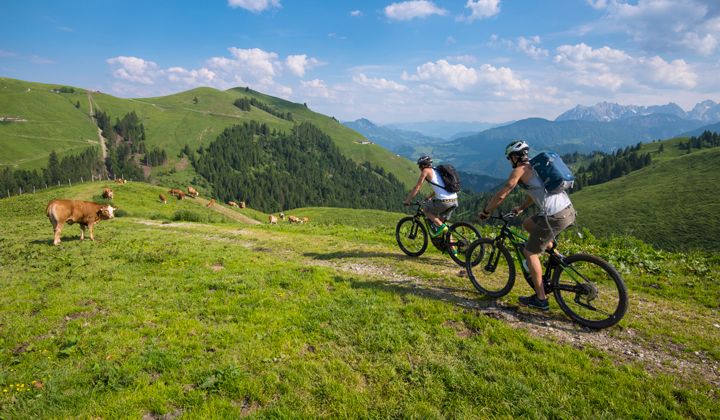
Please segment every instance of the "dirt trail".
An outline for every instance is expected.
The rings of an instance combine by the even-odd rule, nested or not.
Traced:
[[[102,135],[102,131],[98,126],[97,129],[98,137],[101,148],[102,161],[105,162],[107,155],[107,151],[105,139]],[[89,106],[89,115],[93,123],[97,126],[97,123],[93,106],[93,100],[90,92],[88,92],[87,95]]]

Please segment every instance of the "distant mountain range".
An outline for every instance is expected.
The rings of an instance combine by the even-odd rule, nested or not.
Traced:
[[[441,138],[428,136],[416,131],[412,131],[377,125],[365,118],[362,118],[357,120],[348,122],[343,122],[342,124],[358,132],[373,142],[378,144],[393,152],[414,160],[415,147],[430,145],[445,143],[447,141]]]
[[[570,120],[581,121],[608,122],[641,116],[656,114],[666,114],[675,116],[684,119],[700,121],[706,123],[711,123],[720,122],[720,104],[710,100],[705,100],[695,105],[693,109],[687,112],[675,103],[669,103],[665,105],[644,106],[630,105],[622,105],[615,103],[601,102],[591,106],[583,106],[579,105],[563,113],[554,120],[556,121],[566,121]]]
[[[385,125],[384,127],[394,129],[417,132],[421,133],[426,136],[448,140],[452,140],[479,132],[502,125],[510,123],[468,122],[440,121],[411,122],[407,123],[394,123]]]

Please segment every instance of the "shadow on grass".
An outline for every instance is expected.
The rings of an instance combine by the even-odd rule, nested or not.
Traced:
[[[555,329],[573,333],[586,332],[594,332],[591,328],[582,327],[563,315],[558,309],[545,313],[528,310],[520,310],[521,306],[497,302],[496,298],[491,298],[480,296],[476,298],[467,296],[469,290],[439,285],[434,285],[418,282],[416,278],[371,279],[366,278],[361,280],[351,277],[335,276],[335,281],[349,283],[354,289],[366,289],[379,290],[404,296],[409,295],[432,299],[456,305],[464,309],[475,310],[484,315],[499,320],[512,323],[521,323],[533,325],[539,328],[547,328],[551,326]]]

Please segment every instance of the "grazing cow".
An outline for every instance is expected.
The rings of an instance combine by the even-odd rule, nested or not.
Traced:
[[[309,218],[307,217],[303,217],[301,218],[300,218],[302,223],[307,223],[309,222]]]
[[[177,197],[178,200],[182,200],[184,198],[185,194],[184,192],[178,189],[171,189],[170,191],[169,189],[169,194],[173,196]]]
[[[189,186],[187,187],[188,195],[191,196],[193,198],[195,198],[199,196],[199,195],[198,191],[191,186]]]
[[[212,199],[207,203],[206,207],[208,208],[212,207],[216,203],[215,199]]]
[[[243,201],[241,201],[238,203],[238,207],[242,209],[246,207],[245,202]]]
[[[167,198],[161,193],[160,192],[159,197],[160,201],[164,204],[167,204]]]
[[[108,188],[104,188],[102,195],[103,198],[112,200],[113,198],[113,193],[112,189]]]
[[[123,184],[127,183],[127,180],[126,180],[122,178],[117,178],[115,181],[115,183],[119,184]]]
[[[229,201],[228,204],[229,206],[234,207],[239,207],[237,203],[233,201]]]
[[[288,219],[290,223],[301,223],[301,221],[298,217],[294,216],[290,215],[292,216],[288,216]]]
[[[280,212],[280,215],[279,213],[280,220],[284,221],[285,220],[285,216],[284,212]]]
[[[80,239],[84,240],[85,229],[89,227],[90,239],[94,241],[93,228],[94,224],[101,220],[105,220],[113,218],[115,209],[110,205],[91,202],[71,200],[57,199],[50,201],[46,209],[46,213],[53,227],[54,233],[53,245],[57,245],[61,242],[60,237],[63,226],[66,223],[70,224],[79,223],[81,228],[81,234]]]
[[[272,224],[277,224],[278,222],[278,218],[273,215],[269,215],[269,223]]]

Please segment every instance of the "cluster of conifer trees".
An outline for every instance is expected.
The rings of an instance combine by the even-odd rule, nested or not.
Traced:
[[[575,169],[575,182],[573,191],[578,191],[587,186],[603,183],[622,176],[649,165],[652,161],[651,153],[639,153],[641,146],[641,142],[633,146],[629,146],[623,149],[619,149],[614,153],[609,154],[601,152],[593,152],[590,163],[586,165],[582,165]],[[579,155],[563,155],[563,160],[567,163],[571,163],[577,160]]]
[[[112,125],[110,116],[103,111],[97,111],[95,115],[98,127],[102,130],[102,135],[106,139],[107,153],[105,163],[107,170],[111,177],[122,177],[130,179],[144,179],[143,172],[134,158],[136,154],[146,154],[145,139],[145,128],[137,115],[133,110],[121,119],[116,119],[116,123]]]
[[[692,149],[698,149],[715,147],[720,146],[720,134],[716,133],[717,132],[704,131],[700,136],[696,137],[694,136],[689,139],[687,143],[679,143],[678,146],[681,150],[687,150],[689,154]]]
[[[285,209],[309,206],[323,206],[399,210],[406,191],[401,182],[392,174],[370,164],[360,165],[343,156],[329,137],[318,128],[307,122],[295,126],[290,133],[271,131],[266,125],[252,121],[228,128],[193,160],[196,171],[212,184],[216,197],[224,201],[244,201],[251,207],[267,212],[274,212]]]
[[[258,100],[254,98],[248,98],[244,97],[238,99],[234,101],[234,105],[240,109],[244,111],[250,111],[252,106],[253,106],[279,118],[284,119],[289,121],[293,121],[293,116],[291,112],[284,112],[280,111],[273,107]]]
[[[50,152],[47,167],[41,171],[33,170],[13,170],[7,167],[0,171],[0,197],[5,197],[9,194],[15,195],[21,191],[30,192],[35,188],[39,188],[72,182],[78,182],[82,180],[90,180],[94,177],[104,176],[104,166],[98,154],[98,150],[94,148],[89,148],[77,155],[70,155],[59,159],[55,151]]]

